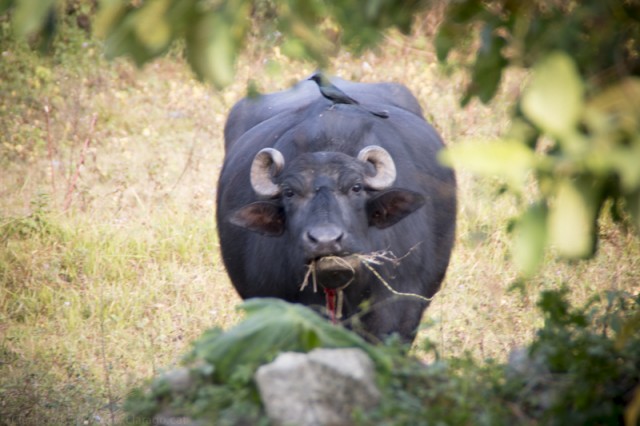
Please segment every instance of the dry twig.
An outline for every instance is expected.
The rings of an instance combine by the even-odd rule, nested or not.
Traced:
[[[81,152],[79,161],[76,167],[75,173],[70,180],[68,185],[63,208],[63,211],[67,211],[70,206],[72,199],[73,193],[75,190],[76,186],[79,176],[81,168],[84,164],[88,147],[94,132],[95,126],[97,119],[97,114],[94,114],[91,119],[90,126],[87,137],[85,139]]]
[[[52,140],[51,136],[50,121],[50,107],[47,102],[44,106],[46,129],[46,135],[48,154],[50,166],[50,176],[52,188],[52,200],[56,201],[55,169],[54,162],[54,149]]]

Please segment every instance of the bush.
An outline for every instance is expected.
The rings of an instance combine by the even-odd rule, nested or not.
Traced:
[[[539,304],[546,317],[545,326],[538,333],[537,339],[530,346],[528,356],[502,388],[506,398],[510,399],[530,418],[549,425],[578,424],[622,424],[627,409],[627,425],[637,424],[637,412],[640,401],[640,337],[637,332],[640,326],[640,296],[633,297],[613,292],[607,294],[607,303],[604,311],[588,305],[581,309],[571,309],[566,301],[566,292],[543,292]]]
[[[154,416],[188,417],[208,420],[217,424],[259,424],[265,418],[253,376],[259,366],[272,361],[279,353],[288,351],[307,352],[318,347],[359,347],[369,354],[382,372],[388,370],[390,358],[384,349],[371,346],[354,333],[329,323],[308,308],[275,299],[253,299],[242,304],[242,310],[248,315],[245,320],[225,333],[218,328],[205,332],[193,345],[193,349],[184,359],[185,369],[170,371],[153,381],[148,391],[138,389],[133,392],[125,406],[131,424],[153,422]]]
[[[137,389],[128,400],[127,409],[131,420],[149,422],[157,415],[185,416],[213,421],[217,424],[268,424],[253,378],[258,366],[271,361],[279,352],[290,351],[307,352],[314,348],[355,346],[367,351],[377,367],[378,384],[383,394],[382,403],[372,412],[354,412],[354,422],[361,424],[398,425],[462,424],[485,425],[504,424],[601,424],[637,424],[640,401],[640,335],[634,332],[640,325],[640,296],[609,292],[604,307],[593,302],[580,309],[571,308],[566,301],[566,291],[542,292],[539,304],[547,321],[527,350],[514,351],[511,361],[506,366],[488,361],[480,365],[470,357],[446,360],[439,359],[428,365],[407,354],[393,339],[385,345],[372,346],[348,330],[331,325],[308,308],[275,300],[252,300],[242,305],[248,317],[230,331],[210,330],[194,343],[193,349],[184,362],[188,368],[167,373],[153,381],[148,390]]]

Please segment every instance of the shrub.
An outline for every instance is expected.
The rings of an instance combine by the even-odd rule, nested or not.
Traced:
[[[470,425],[517,424],[622,424],[626,416],[627,425],[637,424],[640,401],[640,336],[634,332],[640,324],[640,296],[612,292],[607,294],[604,307],[593,302],[582,308],[571,308],[566,300],[567,291],[548,291],[541,294],[539,305],[547,321],[528,349],[515,352],[506,366],[488,361],[481,365],[469,357],[445,360],[439,359],[428,365],[405,352],[393,339],[381,346],[372,346],[351,332],[328,323],[310,309],[276,300],[250,300],[243,305],[247,318],[229,331],[210,330],[194,343],[193,349],[183,360],[188,369],[169,372],[153,381],[148,390],[137,389],[127,401],[127,410],[132,420],[147,422],[157,415],[185,416],[226,424],[268,424],[253,378],[256,369],[283,351],[307,352],[314,348],[355,346],[367,351],[377,366],[378,380],[383,396],[381,405],[373,412],[354,412],[354,421],[361,424],[397,425],[466,424]]]

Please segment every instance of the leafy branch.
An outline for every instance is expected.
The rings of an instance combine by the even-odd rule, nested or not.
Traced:
[[[598,222],[608,202],[612,206],[614,219],[630,222],[640,231],[640,116],[640,57],[638,53],[640,38],[640,3],[636,1],[589,1],[573,3],[537,1],[529,2],[463,0],[452,4],[435,40],[439,58],[444,61],[452,50],[466,47],[465,29],[480,28],[480,44],[471,68],[472,79],[462,100],[466,105],[474,96],[487,103],[496,94],[503,71],[510,65],[532,69],[531,77],[517,101],[510,130],[498,141],[482,144],[475,141],[455,145],[444,157],[445,161],[483,174],[503,176],[513,193],[520,195],[530,192],[526,179],[532,178],[537,186],[533,201],[514,222],[513,257],[523,275],[533,275],[542,260],[546,249],[552,247],[563,257],[571,259],[591,257],[597,250]]]
[[[640,2],[636,0],[587,0],[583,2],[490,0],[457,0],[448,2],[434,41],[437,57],[444,62],[456,52],[466,61],[471,79],[460,100],[464,106],[476,97],[483,102],[490,102],[501,85],[502,75],[510,66],[530,70],[532,75],[516,102],[511,127],[500,140],[480,144],[476,141],[455,144],[442,158],[449,164],[505,179],[512,193],[530,202],[513,222],[513,258],[523,275],[534,274],[549,247],[568,259],[589,258],[597,250],[598,222],[607,206],[611,206],[613,218],[640,230],[640,32]],[[102,0],[95,17],[95,33],[104,39],[107,57],[128,56],[139,66],[163,54],[177,41],[184,42],[186,58],[197,76],[221,88],[233,81],[235,61],[256,22],[256,10],[267,7],[276,32],[282,35],[280,49],[290,57],[313,60],[322,67],[341,45],[357,53],[380,42],[385,30],[394,27],[405,33],[411,32],[415,16],[441,6],[420,1],[371,0],[355,2],[344,0],[273,0],[265,3],[257,0]],[[62,8],[63,0],[0,0],[0,14],[9,11],[16,35],[29,35],[44,47],[55,32],[55,25]],[[528,179],[536,185],[532,193]]]

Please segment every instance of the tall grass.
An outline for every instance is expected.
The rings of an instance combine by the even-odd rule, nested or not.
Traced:
[[[3,410],[12,421],[42,424],[35,419],[47,420],[52,424],[68,424],[112,404],[116,406],[129,387],[138,379],[156,373],[159,368],[176,362],[191,340],[212,325],[226,326],[237,320],[233,307],[237,300],[216,257],[216,239],[211,216],[188,216],[180,211],[149,217],[151,224],[137,222],[115,227],[111,224],[96,223],[80,216],[39,219],[55,221],[39,229],[20,230],[24,223],[15,220],[3,226],[3,232],[11,233],[0,253],[1,277],[0,303],[1,321],[4,325],[0,342],[3,360]]]
[[[239,301],[228,280],[220,260],[213,216],[216,180],[223,156],[222,130],[228,109],[243,95],[250,80],[262,91],[280,90],[315,70],[312,64],[292,63],[274,50],[250,51],[240,59],[236,84],[219,93],[195,81],[179,55],[173,54],[138,71],[125,62],[106,63],[100,56],[101,46],[77,30],[65,26],[52,57],[39,57],[3,33],[1,70],[8,90],[0,90],[0,167],[0,419],[7,424],[109,424],[120,419],[120,405],[128,390],[162,368],[173,365],[202,331],[214,325],[228,327],[239,319],[234,307]],[[550,256],[540,273],[523,286],[510,290],[519,281],[509,261],[508,223],[519,201],[500,194],[500,182],[479,179],[459,170],[460,201],[457,243],[445,284],[425,316],[425,326],[415,347],[418,353],[425,338],[435,341],[442,356],[470,353],[477,358],[505,358],[510,350],[529,341],[541,321],[535,307],[538,289],[567,285],[577,303],[611,287],[639,292],[640,256],[637,240],[609,221],[602,226],[599,255],[592,261],[568,265]],[[457,104],[466,80],[461,66],[440,67],[427,39],[392,36],[380,50],[355,58],[344,52],[333,60],[330,71],[348,79],[367,81],[397,81],[405,84],[418,96],[426,115],[450,145],[464,138],[494,138],[507,127],[510,102],[522,82],[522,75],[509,75],[499,96],[489,107],[474,103],[462,111]],[[65,198],[75,173],[79,176],[66,211]],[[90,138],[83,165],[79,163],[86,138]]]

